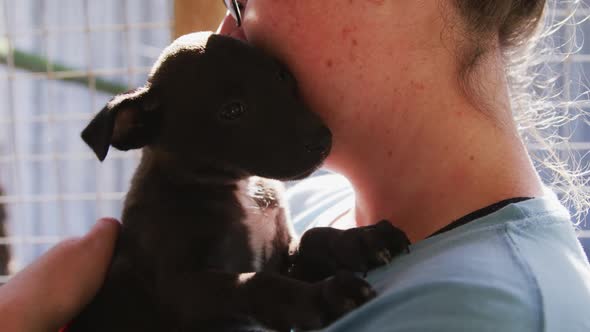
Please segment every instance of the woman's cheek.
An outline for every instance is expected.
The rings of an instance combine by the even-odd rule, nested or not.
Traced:
[[[244,31],[249,42],[257,46],[272,52],[273,49],[281,45],[281,43],[288,42],[285,38],[285,20],[280,20],[280,13],[273,12],[273,7],[268,8],[259,6],[258,7],[259,1],[251,1],[245,14],[243,23]]]

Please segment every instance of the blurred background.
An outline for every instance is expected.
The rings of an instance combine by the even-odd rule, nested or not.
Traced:
[[[221,0],[0,0],[0,284],[64,237],[83,234],[99,216],[120,216],[122,200],[138,158],[138,153],[111,151],[104,163],[99,163],[92,152],[79,137],[80,132],[95,113],[115,94],[143,84],[150,68],[162,49],[176,36],[191,31],[215,29],[225,11]],[[556,66],[548,66],[563,74],[559,82],[568,98],[588,99],[586,73],[590,72],[590,44],[583,46],[584,32],[590,33],[590,23],[585,20],[590,14],[587,9],[578,9],[575,14],[576,25],[564,24],[555,35],[556,43],[575,54],[556,59]],[[583,116],[561,130],[574,142],[573,149],[580,155],[576,162],[587,166],[590,160],[590,118]],[[580,236],[585,247],[590,249],[590,233],[587,221],[582,221]],[[566,19],[572,11],[565,5],[554,8],[552,14],[558,19]],[[590,111],[590,103],[586,102],[584,108]]]
[[[144,84],[148,71],[162,49],[177,35],[190,31],[214,29],[225,13],[222,1],[124,0],[0,0],[0,233],[0,282],[5,281],[10,273],[15,273],[64,237],[83,234],[99,216],[120,216],[123,195],[136,165],[138,153],[112,151],[102,165],[80,138],[80,132],[92,117],[115,94]]]

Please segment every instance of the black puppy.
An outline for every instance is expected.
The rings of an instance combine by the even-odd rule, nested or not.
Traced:
[[[4,275],[8,275],[9,271],[8,267],[9,265],[10,255],[8,245],[0,244],[0,276]],[[7,236],[5,227],[6,227],[7,218],[5,210],[4,204],[0,202],[0,238],[3,238]],[[0,198],[3,194],[2,188],[0,186]]]
[[[242,323],[252,321],[277,330],[320,328],[374,296],[368,284],[350,272],[335,272],[348,266],[342,257],[327,255],[326,260],[334,260],[329,269],[317,269],[324,264],[313,255],[314,249],[295,248],[278,182],[262,178],[295,179],[308,175],[318,167],[331,150],[331,132],[303,104],[297,93],[296,83],[290,73],[275,61],[242,41],[208,33],[198,33],[180,37],[165,50],[153,68],[146,85],[136,90],[114,97],[81,134],[100,160],[104,159],[110,146],[123,150],[143,148],[143,154],[126,199],[122,218],[123,224],[109,273],[99,294],[71,324],[69,331],[218,331],[230,329],[228,322]],[[361,231],[315,230],[330,252],[338,252],[348,233],[363,259],[349,270],[361,270],[386,263],[389,257],[407,247],[405,237],[386,223]],[[307,242],[315,246],[312,231]],[[314,283],[289,278],[289,274]]]

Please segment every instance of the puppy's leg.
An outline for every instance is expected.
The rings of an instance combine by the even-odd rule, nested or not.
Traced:
[[[163,305],[167,306],[177,313],[177,317],[171,317],[172,321],[178,322],[180,330],[191,328],[198,330],[209,322],[218,322],[227,319],[231,320],[242,317],[250,317],[264,326],[280,331],[288,331],[292,328],[307,330],[321,328],[375,296],[367,283],[350,273],[342,273],[321,282],[313,284],[306,283],[275,274],[263,273],[234,274],[217,271],[204,271],[184,274],[174,280],[169,280],[160,293]]]
[[[0,244],[0,275],[8,275],[8,268],[10,257],[8,245]],[[0,237],[7,237],[6,230],[6,224],[7,220],[6,215],[4,204],[0,203]],[[0,187],[0,196],[4,195]]]
[[[340,270],[365,273],[374,268],[389,263],[393,257],[403,252],[407,252],[410,243],[404,232],[384,220],[374,225],[343,230],[326,227],[313,228],[304,233],[299,243],[298,249],[291,257],[292,266],[289,273],[293,278],[310,282],[321,280],[334,274]]]
[[[122,256],[117,256],[101,289],[93,299],[70,323],[66,332],[126,332],[133,331],[150,332],[173,331],[169,330],[165,314],[160,310],[158,299],[150,293],[151,287],[143,282],[142,277],[132,269],[117,264]]]

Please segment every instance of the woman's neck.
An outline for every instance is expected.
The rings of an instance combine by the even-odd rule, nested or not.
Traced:
[[[365,174],[355,173],[350,177],[356,193],[355,219],[358,225],[367,225],[385,218],[404,230],[412,241],[420,240],[458,218],[473,211],[501,200],[513,197],[532,197],[542,195],[540,182],[520,142],[516,139],[509,139],[498,135],[495,142],[484,142],[473,136],[469,144],[458,146],[451,140],[441,140],[437,142],[415,142],[414,148],[420,151],[404,156],[408,162],[376,165],[377,171],[367,169]]]
[[[512,119],[503,76],[496,71],[499,66],[487,67],[489,74],[481,77],[479,83],[485,85],[481,91],[492,92],[487,96],[475,96],[483,103],[475,104],[473,96],[458,88],[456,83],[443,75],[430,75],[430,79],[418,82],[407,79],[407,88],[397,88],[396,92],[382,99],[379,108],[363,113],[363,117],[354,121],[342,131],[334,130],[335,140],[334,152],[327,166],[343,174],[351,181],[356,193],[355,219],[358,225],[367,225],[386,218],[405,231],[413,242],[420,240],[458,218],[480,208],[510,197],[530,197],[542,195],[541,182],[518,135]]]

